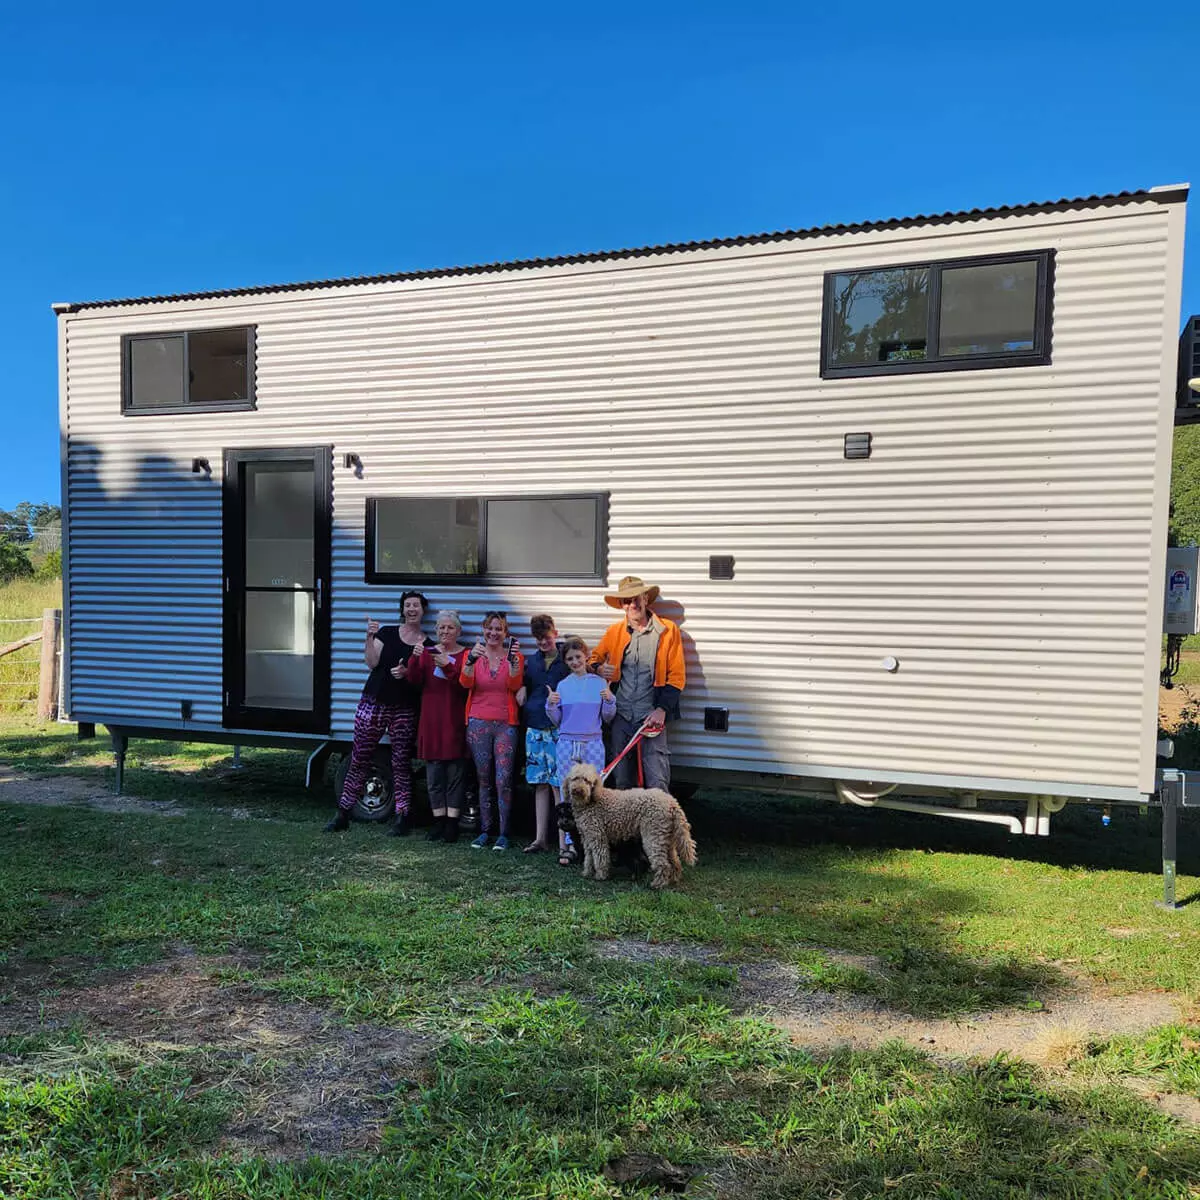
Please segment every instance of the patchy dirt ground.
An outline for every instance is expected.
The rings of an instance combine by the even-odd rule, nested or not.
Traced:
[[[0,1032],[26,1034],[77,1024],[112,1047],[128,1046],[140,1059],[189,1052],[188,1065],[197,1087],[227,1086],[241,1099],[219,1149],[241,1150],[282,1159],[374,1148],[396,1093],[409,1091],[433,1048],[432,1040],[404,1029],[343,1025],[317,1007],[284,1001],[221,976],[253,962],[248,957],[200,957],[181,947],[171,958],[143,969],[108,974],[87,986],[65,986],[53,967],[11,972],[0,983]],[[1109,996],[1081,977],[1037,1011],[994,1010],[955,1019],[920,1018],[897,1012],[871,998],[814,989],[800,969],[774,961],[730,965],[708,946],[615,939],[592,946],[600,956],[627,961],[669,959],[729,966],[739,976],[733,1006],[776,1023],[797,1044],[820,1051],[846,1045],[868,1049],[898,1039],[946,1061],[1005,1052],[1051,1067],[1059,1065],[1064,1046],[1119,1034],[1134,1034],[1189,1017],[1172,996],[1159,992]],[[86,806],[105,811],[184,816],[186,807],[116,795],[76,777],[33,778],[0,765],[0,803]],[[1155,1090],[1146,1080],[1122,1081],[1175,1118],[1200,1126],[1200,1101]],[[1200,687],[1161,692],[1164,723],[1169,728]],[[864,971],[886,971],[879,959],[824,949],[829,958]],[[226,810],[235,818],[250,815],[243,810]],[[83,964],[59,964],[68,971]]]
[[[182,816],[187,810],[168,801],[148,801],[126,796],[117,796],[111,791],[77,776],[62,774],[51,777],[34,777],[17,772],[7,765],[0,764],[0,803],[52,806],[85,806],[103,811]]]
[[[1172,731],[1178,727],[1182,718],[1182,711],[1185,706],[1200,700],[1200,688],[1195,685],[1183,685],[1169,689],[1159,688],[1159,724],[1162,729]]]
[[[283,1159],[372,1148],[379,1144],[381,1127],[396,1093],[410,1089],[432,1045],[429,1039],[402,1029],[338,1024],[317,1007],[279,1000],[242,984],[222,984],[221,973],[247,965],[250,959],[234,957],[200,957],[181,947],[171,959],[137,970],[106,974],[102,980],[82,987],[56,987],[53,971],[27,971],[4,982],[8,1001],[0,1005],[0,1027],[7,1033],[31,1033],[78,1025],[113,1048],[129,1047],[139,1061],[195,1051],[186,1061],[197,1088],[221,1085],[239,1095],[239,1105],[217,1150],[241,1150]]]
[[[869,997],[811,989],[802,969],[775,961],[726,965],[709,947],[676,943],[652,944],[634,939],[616,939],[595,945],[600,956],[628,961],[670,959],[729,966],[739,977],[733,1003],[739,1010],[763,1017],[785,1030],[794,1043],[822,1051],[844,1046],[868,1050],[899,1039],[942,1060],[992,1056],[1004,1052],[1051,1068],[1060,1065],[1066,1048],[1117,1035],[1142,1033],[1187,1018],[1179,1001],[1161,991],[1111,996],[1078,976],[1069,990],[1043,998],[1044,1007],[1036,1011],[1005,1009],[985,1011],[957,1018],[917,1017],[893,1010]],[[1178,1119],[1200,1126],[1200,1101],[1158,1091],[1143,1081],[1122,1081]],[[832,960],[862,970],[880,972],[887,970],[880,959],[819,947]]]
[[[0,763],[0,804],[6,803],[56,807],[87,807],[98,811],[179,817],[185,816],[191,810],[172,801],[157,801],[116,794],[85,779],[68,774],[40,777],[26,775]],[[249,809],[209,807],[204,811],[223,814],[234,819],[250,819]]]

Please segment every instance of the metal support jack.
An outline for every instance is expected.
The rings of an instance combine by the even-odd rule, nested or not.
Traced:
[[[123,779],[126,754],[128,746],[128,740],[127,735],[112,733],[112,743],[115,759],[115,790],[117,795],[122,795]]]
[[[1161,771],[1158,796],[1162,812],[1163,899],[1157,906],[1169,911],[1176,911],[1179,907],[1176,896],[1177,834],[1178,818],[1178,809],[1184,797],[1185,774],[1178,771]]]

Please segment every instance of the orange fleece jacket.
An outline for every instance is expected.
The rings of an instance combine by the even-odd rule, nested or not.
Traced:
[[[655,703],[671,717],[679,718],[679,696],[685,684],[685,668],[682,638],[678,626],[668,619],[655,615],[655,619],[663,626],[657,649],[654,673]],[[619,682],[623,656],[630,640],[628,622],[623,619],[608,627],[589,657],[589,663],[593,668],[607,660],[616,670],[610,684],[615,685]]]

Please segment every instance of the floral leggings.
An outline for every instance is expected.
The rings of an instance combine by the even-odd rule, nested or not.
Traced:
[[[467,743],[475,764],[479,788],[479,800],[482,832],[490,836],[495,826],[495,811],[497,796],[499,803],[499,835],[507,837],[509,817],[511,809],[517,727],[500,720],[488,720],[472,717],[467,722]]]
[[[338,808],[349,811],[362,798],[374,753],[384,734],[389,735],[396,814],[408,813],[412,794],[412,761],[417,729],[417,712],[412,709],[389,705],[364,697],[360,701],[356,711],[351,758]]]

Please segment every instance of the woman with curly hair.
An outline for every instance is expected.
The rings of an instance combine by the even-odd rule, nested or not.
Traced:
[[[394,791],[395,817],[388,834],[407,837],[411,829],[409,813],[412,794],[412,760],[417,731],[419,693],[408,681],[409,664],[415,648],[432,644],[420,628],[429,604],[422,592],[405,591],[399,600],[403,625],[382,626],[368,615],[363,659],[371,670],[356,710],[351,758],[335,818],[325,826],[325,832],[341,832],[349,828],[351,811],[363,795],[373,754],[385,734],[389,737]]]

